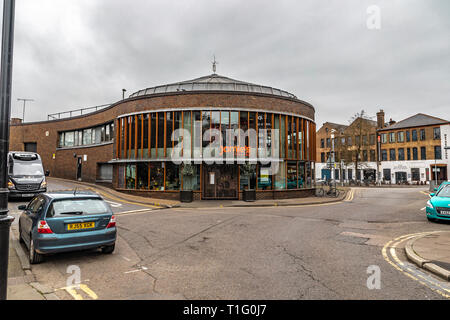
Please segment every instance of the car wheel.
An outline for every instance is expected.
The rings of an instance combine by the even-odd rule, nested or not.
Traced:
[[[42,262],[43,260],[43,255],[38,253],[35,251],[34,242],[30,235],[31,241],[30,239],[29,254],[29,260],[30,264],[38,264]]]
[[[103,247],[102,248],[102,253],[106,254],[110,254],[113,253],[114,249],[115,251],[115,244],[112,244],[114,245]]]

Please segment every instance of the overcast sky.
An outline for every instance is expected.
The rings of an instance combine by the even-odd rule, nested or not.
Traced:
[[[385,109],[387,119],[400,120],[419,112],[450,119],[450,1],[446,0],[346,0],[321,1],[211,0],[119,0],[18,0],[16,4],[16,17],[12,117],[22,117],[22,105],[16,98],[30,98],[36,101],[27,105],[26,121],[47,120],[47,114],[115,102],[121,99],[123,87],[129,94],[147,87],[191,79],[212,73],[211,62],[215,53],[219,62],[217,73],[231,78],[284,89],[315,106],[318,126],[327,121],[346,124],[353,114],[363,109],[373,116],[381,108]],[[374,16],[366,11],[370,5],[379,6],[381,15],[381,30],[367,28],[367,20]]]

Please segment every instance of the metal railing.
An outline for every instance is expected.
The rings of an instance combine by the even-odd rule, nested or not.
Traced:
[[[113,104],[104,104],[106,105],[101,105],[92,107],[82,108],[58,113],[50,114],[48,116],[48,120],[52,120],[67,119],[77,116],[84,115],[103,109],[112,105]]]

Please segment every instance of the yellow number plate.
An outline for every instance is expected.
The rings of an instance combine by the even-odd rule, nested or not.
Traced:
[[[90,222],[88,223],[82,223],[68,224],[68,229],[69,231],[76,230],[90,229],[95,228],[95,222]]]

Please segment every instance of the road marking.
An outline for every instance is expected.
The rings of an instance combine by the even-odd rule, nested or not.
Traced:
[[[112,206],[113,207],[117,207],[115,208],[120,207],[123,205],[121,204],[107,200],[104,200]]]
[[[113,215],[119,216],[124,215],[128,215],[139,214],[148,213],[154,211],[151,209],[138,209],[140,210],[135,210],[127,211],[116,213]]]
[[[419,210],[423,211],[427,208],[425,207],[424,206],[423,208]]]
[[[349,202],[353,201],[354,197],[355,191],[354,189],[350,189],[350,190],[347,194],[345,200],[344,198],[344,202]]]
[[[157,206],[145,204],[134,202],[123,200],[119,198],[113,196],[109,194],[98,189],[95,189],[91,187],[86,187],[89,189],[102,195],[107,198],[123,203],[136,205],[138,206],[152,208],[156,208],[160,209],[162,207],[158,206]]]
[[[139,272],[148,270],[148,268],[143,266],[138,269],[134,270],[133,270],[126,272],[123,273],[125,274],[129,274]]]
[[[436,231],[432,232],[425,232],[407,235],[402,236],[390,241],[386,243],[382,250],[382,254],[385,260],[395,268],[403,274],[418,282],[446,298],[450,300],[450,286],[447,285],[447,283],[441,282],[425,273],[419,270],[415,270],[410,267],[399,259],[396,253],[396,250],[399,244],[410,239],[423,235],[431,234],[440,231]],[[387,248],[391,248],[389,251],[394,261],[390,259],[387,253]]]
[[[65,287],[58,290],[64,290],[70,294],[75,300],[83,300],[83,299],[82,295],[78,293],[75,289],[80,289],[88,295],[91,299],[96,300],[98,299],[98,297],[95,293],[95,292],[90,289],[87,285],[83,284],[78,284],[80,285],[76,285],[67,287]]]

